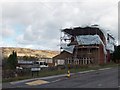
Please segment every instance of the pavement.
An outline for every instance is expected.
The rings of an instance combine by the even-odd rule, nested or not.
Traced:
[[[117,88],[119,87],[118,82],[118,68],[116,67],[112,68],[107,68],[96,70],[92,70],[86,71],[75,73],[71,73],[71,77],[69,78],[65,77],[68,75],[65,74],[53,76],[38,78],[23,80],[14,82],[4,83],[3,82],[2,88]]]

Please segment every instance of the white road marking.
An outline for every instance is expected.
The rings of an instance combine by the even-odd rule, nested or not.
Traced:
[[[36,85],[46,84],[50,82],[43,80],[35,80],[37,81],[33,81],[25,83],[26,84],[31,86]]]
[[[91,70],[87,71],[80,72],[78,73],[82,73],[80,74],[85,73],[96,71],[97,70]]]
[[[51,82],[57,82],[61,80],[62,79],[58,79],[54,81]]]
[[[90,70],[92,72],[97,70]]]
[[[101,69],[98,70],[105,70],[110,69],[112,68],[105,68]]]

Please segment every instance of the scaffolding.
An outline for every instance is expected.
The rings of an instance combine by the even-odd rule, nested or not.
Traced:
[[[80,27],[72,28],[68,29],[68,28],[61,30],[60,43],[60,49],[61,53],[64,49],[63,47],[69,47],[73,45],[74,45],[73,56],[72,60],[71,58],[67,59],[68,61],[66,62],[70,63],[73,62],[75,64],[84,64],[82,65],[87,64],[94,64],[94,59],[101,59],[97,57],[99,57],[101,55],[97,55],[100,54],[99,47],[99,46],[101,43],[102,41],[102,44],[106,43],[104,39],[104,35],[101,30],[97,27],[97,29],[94,25],[94,27],[82,27],[84,28]],[[100,43],[88,45],[82,45],[78,44],[76,36],[83,36],[81,35],[85,36],[90,35],[91,37],[95,35],[98,35],[100,40],[101,40]],[[95,57],[96,57],[98,58],[94,58],[90,57],[88,54],[92,53],[91,51],[90,53],[90,48],[93,48],[96,50],[96,54],[97,53]],[[80,55],[77,53],[82,52],[86,49],[87,49],[86,52],[87,50],[86,55],[88,56],[82,56],[82,54]],[[91,42],[95,41],[94,38]],[[87,47],[91,47],[89,48]],[[104,46],[103,48],[105,48]]]

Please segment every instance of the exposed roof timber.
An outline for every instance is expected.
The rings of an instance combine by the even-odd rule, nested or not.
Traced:
[[[90,45],[88,46],[83,45],[85,46],[80,46],[77,48],[99,48],[99,45],[93,46]]]
[[[113,39],[115,40],[114,36],[112,34],[108,33],[108,37],[109,36]]]
[[[72,29],[73,28],[67,28],[62,30],[62,32],[64,32],[71,35],[75,36],[82,35],[90,35],[99,34],[103,34],[103,32],[97,27],[92,27],[86,26],[88,27],[76,27]]]

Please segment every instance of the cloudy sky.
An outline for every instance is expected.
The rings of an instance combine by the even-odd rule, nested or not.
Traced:
[[[19,0],[21,1],[15,0],[3,0],[2,3],[2,8],[0,18],[1,21],[2,19],[2,24],[0,24],[0,27],[2,27],[1,33],[2,37],[0,40],[0,47],[4,46],[11,47],[20,47],[36,49],[44,49],[55,50],[59,50],[59,46],[60,39],[59,41],[60,35],[60,29],[68,27],[79,26],[87,25],[96,24],[100,25],[103,28],[107,30],[112,34],[113,34],[116,39],[118,38],[118,0],[68,0],[60,0],[62,1],[56,0],[58,1],[52,0],[25,0]]]

